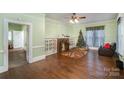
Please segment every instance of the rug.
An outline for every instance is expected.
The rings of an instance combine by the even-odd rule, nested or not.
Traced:
[[[62,52],[61,55],[72,58],[77,59],[81,58],[87,54],[88,50],[87,48],[74,48],[70,49],[70,50],[66,52]]]

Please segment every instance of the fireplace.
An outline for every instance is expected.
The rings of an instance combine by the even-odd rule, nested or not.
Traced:
[[[64,51],[68,51],[69,49],[69,38],[58,38],[57,41],[57,52],[60,53]]]

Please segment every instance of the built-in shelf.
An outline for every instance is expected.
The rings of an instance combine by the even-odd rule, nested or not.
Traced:
[[[45,51],[46,55],[49,55],[57,53],[57,39],[59,38],[45,38]],[[69,39],[69,48],[72,48],[76,46],[76,41],[78,40],[74,37],[70,38]]]
[[[53,38],[46,38],[45,41],[45,49],[46,55],[50,55],[56,53],[57,51],[57,39]]]

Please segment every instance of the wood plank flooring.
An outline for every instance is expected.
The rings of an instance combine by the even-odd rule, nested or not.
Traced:
[[[87,55],[82,58],[78,59],[74,59],[70,58],[57,54],[51,55],[49,56],[44,60],[30,64],[28,64],[18,67],[10,69],[7,72],[0,74],[0,78],[7,79],[96,79],[113,78],[124,78],[124,74],[123,71],[120,71],[119,76],[109,76],[107,71],[106,73],[105,70],[106,69],[110,69],[116,67],[115,62],[113,58],[109,57],[98,56],[98,54],[96,50],[90,50]]]
[[[17,49],[10,49],[9,52],[9,68],[13,68],[18,67],[24,65],[28,63],[26,60],[26,52],[23,48],[19,48]]]

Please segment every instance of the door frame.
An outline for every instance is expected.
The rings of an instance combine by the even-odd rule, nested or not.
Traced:
[[[8,25],[9,23],[13,23],[25,25],[29,26],[28,32],[29,34],[29,39],[28,37],[29,41],[29,55],[28,59],[29,63],[32,63],[32,23],[22,21],[18,20],[14,20],[6,19],[5,17],[4,22],[4,34],[3,32],[4,36],[3,34],[4,40],[4,58],[3,71],[2,72],[8,71],[9,67],[8,60]]]

